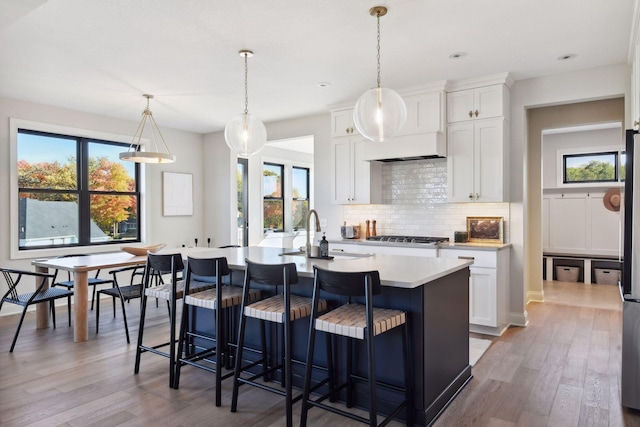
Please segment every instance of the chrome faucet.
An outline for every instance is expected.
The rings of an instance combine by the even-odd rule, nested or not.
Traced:
[[[310,225],[311,213],[315,214],[315,231],[320,233],[321,228],[318,215],[315,209],[310,209],[307,215],[306,222],[306,256],[307,258],[311,256],[311,240],[310,236],[311,234]]]

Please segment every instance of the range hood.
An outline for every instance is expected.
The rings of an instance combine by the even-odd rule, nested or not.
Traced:
[[[388,141],[382,142],[368,142],[364,148],[362,155],[362,160],[369,161],[379,161],[383,162],[402,161],[432,158],[441,158],[446,157],[446,135],[440,132],[434,132],[409,135],[397,136]]]

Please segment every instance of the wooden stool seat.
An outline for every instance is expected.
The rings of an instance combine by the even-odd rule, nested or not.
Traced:
[[[245,316],[277,323],[284,323],[286,318],[284,304],[284,296],[280,294],[259,301],[245,307],[244,312]],[[289,321],[294,321],[298,319],[310,316],[311,312],[311,299],[307,297],[303,297],[296,295],[290,295],[290,308]],[[326,300],[320,300],[321,310],[326,309]]]
[[[316,330],[363,340],[366,338],[366,306],[352,303],[343,305],[317,318],[315,324]],[[379,308],[375,307],[373,310],[373,336],[377,335],[402,325],[406,322],[406,316],[405,312],[398,310]],[[320,306],[319,311],[326,310]]]

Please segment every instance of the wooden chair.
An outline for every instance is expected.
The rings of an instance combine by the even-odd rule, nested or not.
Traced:
[[[8,286],[8,290],[4,295],[0,301],[0,310],[4,302],[23,306],[23,310],[9,352],[13,352],[27,309],[31,305],[40,303],[49,302],[50,304],[54,329],[56,326],[54,303],[56,299],[67,298],[68,304],[68,313],[69,327],[71,324],[71,308],[70,297],[74,293],[69,290],[51,288],[45,289],[48,280],[54,278],[54,274],[49,274],[30,271],[26,271],[6,268],[0,268],[0,270]],[[23,277],[34,277],[36,281],[36,291],[23,294],[18,294],[17,288]]]

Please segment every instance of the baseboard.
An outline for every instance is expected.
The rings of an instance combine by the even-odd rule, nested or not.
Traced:
[[[527,304],[530,302],[544,302],[544,292],[542,291],[528,291],[527,294]]]
[[[515,326],[526,327],[528,323],[527,313],[526,309],[524,312],[520,313],[514,312],[510,312],[508,315],[508,320],[510,325]]]

